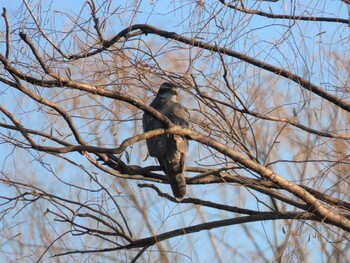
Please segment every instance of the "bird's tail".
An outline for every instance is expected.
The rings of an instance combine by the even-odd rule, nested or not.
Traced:
[[[186,183],[184,175],[184,170],[185,154],[182,154],[178,153],[178,155],[174,155],[175,158],[166,157],[165,159],[159,160],[164,171],[168,177],[169,182],[171,186],[172,190],[173,193],[176,198],[180,199],[184,197],[186,193]]]
[[[186,183],[184,175],[184,173],[177,173],[179,174],[169,172],[168,174],[169,180],[172,190],[173,193],[176,198],[180,199],[184,197],[186,193]]]

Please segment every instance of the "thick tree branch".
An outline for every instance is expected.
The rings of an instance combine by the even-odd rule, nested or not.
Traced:
[[[116,151],[123,151],[127,145],[140,141],[150,137],[166,133],[181,135],[209,146],[231,158],[231,159],[271,181],[280,187],[294,194],[307,203],[317,215],[323,219],[328,219],[329,221],[345,230],[350,231],[350,220],[331,211],[323,206],[320,201],[307,191],[301,187],[288,181],[271,170],[260,164],[244,156],[240,153],[206,136],[201,135],[201,134],[190,129],[177,126],[175,126],[169,129],[157,129],[144,134],[138,135],[123,142],[123,144]],[[32,145],[32,146],[40,151],[41,147],[36,145],[23,128],[6,110],[7,109],[0,108],[14,123],[19,128],[21,132]],[[46,152],[48,149],[45,149]]]
[[[175,127],[168,129],[167,132],[174,134],[185,136],[191,139],[213,148],[232,159],[234,161],[255,172],[264,178],[271,181],[283,189],[284,189],[295,195],[312,207],[313,208],[309,211],[314,213],[322,219],[320,220],[325,220],[345,230],[350,232],[350,220],[332,211],[324,206],[320,201],[307,191],[301,187],[285,179],[273,171],[258,163],[246,157],[240,153],[210,138],[200,134],[187,128],[176,126]]]
[[[148,105],[144,101],[137,99],[122,92],[115,91],[97,88],[87,83],[79,82],[64,78],[58,74],[55,73],[50,69],[46,65],[42,59],[40,59],[43,64],[43,68],[46,68],[51,76],[58,80],[54,81],[47,81],[39,80],[35,78],[28,76],[20,71],[16,68],[12,66],[10,62],[0,53],[0,60],[3,64],[6,70],[13,74],[22,80],[34,85],[49,85],[53,85],[50,87],[67,87],[76,89],[105,97],[111,98],[123,101],[136,107],[150,114],[159,120],[163,122],[166,127],[172,127],[173,125],[171,121],[162,114]],[[39,54],[37,53],[38,58],[40,58]]]
[[[220,171],[218,171],[207,169],[202,169],[205,176],[201,175],[194,177],[186,178],[186,183],[190,185],[220,183],[236,183],[274,197],[282,201],[305,210],[309,209],[309,206],[295,201],[277,192],[275,192],[270,188],[279,188],[278,186],[269,181],[250,178],[242,176],[226,174],[222,175]],[[21,127],[27,133],[38,135],[66,146],[67,147],[52,147],[45,148],[45,146],[38,147],[35,149],[47,152],[61,153],[76,152],[87,152],[94,153],[98,155],[102,153],[109,154],[120,154],[128,147],[139,141],[159,135],[164,134],[165,130],[161,129],[148,132],[127,139],[117,148],[107,148],[91,146],[71,145],[64,141],[54,137],[52,135]],[[111,167],[126,174],[123,175],[119,174],[117,175],[103,167],[93,160],[93,163],[100,169],[110,174],[126,179],[126,178],[138,180],[142,180],[147,179],[151,181],[163,182],[167,182],[167,178],[151,172],[153,171],[162,171],[159,166],[142,167],[133,165],[124,165],[121,170],[111,164]],[[350,204],[341,200],[322,193],[308,187],[299,185],[304,188],[318,198],[332,205],[345,208],[350,210]],[[21,131],[17,126],[0,123],[0,127]],[[191,168],[187,167],[186,171],[198,171],[197,167]],[[117,162],[122,162],[118,158]],[[141,176],[134,176],[136,175],[143,175]],[[155,188],[150,186],[148,187]]]
[[[291,219],[306,220],[319,221],[319,218],[315,217],[313,214],[305,212],[301,213],[295,212],[276,213],[272,212],[262,212],[255,215],[244,216],[236,218],[227,219],[215,221],[199,224],[192,226],[163,233],[153,236],[136,240],[130,244],[125,246],[116,247],[100,249],[92,251],[88,250],[70,251],[54,255],[54,257],[65,255],[80,253],[102,252],[122,250],[125,249],[141,248],[147,246],[151,246],[159,242],[172,238],[211,229],[240,224],[259,221],[279,220],[284,219]]]
[[[167,199],[173,202],[180,203],[189,203],[198,205],[226,211],[236,213],[243,214],[247,214],[251,215],[260,213],[260,212],[252,210],[239,208],[239,207],[230,206],[212,202],[196,198],[185,198],[181,200],[178,200],[170,195],[162,192],[155,186],[151,184],[139,184],[139,187],[144,188],[151,188],[156,191],[158,195]],[[309,207],[305,205],[300,204],[300,208],[307,211]],[[245,184],[247,185],[241,184],[244,186],[254,189],[254,186],[250,184]],[[299,207],[298,204],[292,203],[291,204],[296,207]],[[276,197],[271,193],[271,189],[269,189],[270,193],[269,196],[271,196]],[[260,190],[263,188],[262,186]],[[246,181],[249,181],[249,177],[248,180]],[[262,192],[264,191],[259,191]],[[288,203],[290,202],[285,202]]]
[[[274,19],[279,19],[294,20],[298,21],[317,22],[329,22],[340,23],[349,24],[350,20],[348,19],[329,17],[304,16],[300,15],[288,15],[282,14],[284,15],[269,13],[257,10],[253,10],[242,7],[242,8],[237,5],[230,4],[223,0],[220,0],[221,3],[226,6],[235,10],[239,11],[243,13],[261,16],[264,17]]]
[[[291,11],[277,14],[261,8],[266,4],[256,2],[257,10],[247,8],[243,1],[196,2],[188,7],[182,4],[158,13],[158,4],[148,16],[149,21],[166,13],[168,24],[164,29],[177,28],[178,18],[170,19],[170,15],[183,11],[182,31],[173,32],[145,24],[132,24],[144,16],[142,2],[124,6],[108,1],[87,0],[76,13],[60,7],[51,13],[53,6],[45,2],[33,5],[26,0],[12,15],[3,9],[3,51],[0,55],[0,149],[3,169],[0,169],[0,185],[6,189],[0,196],[0,220],[8,221],[9,248],[15,242],[36,252],[29,255],[17,255],[14,249],[9,257],[39,257],[39,261],[48,257],[80,253],[112,252],[102,256],[117,258],[123,253],[124,261],[167,261],[187,256],[196,261],[197,250],[207,240],[192,241],[192,233],[212,238],[211,248],[217,260],[226,255],[225,248],[228,238],[220,233],[245,229],[245,237],[251,245],[238,252],[255,251],[253,257],[267,261],[280,261],[292,250],[299,261],[306,261],[308,251],[301,246],[311,233],[316,235],[320,250],[328,261],[348,255],[350,250],[346,246],[350,231],[350,205],[347,191],[349,156],[347,143],[350,139],[347,122],[350,108],[346,58],[342,57],[346,49],[345,29],[350,20],[329,15],[335,13],[344,14],[347,0],[335,10],[330,11],[316,3],[290,3],[286,8]],[[155,136],[184,137],[191,141],[186,162],[195,166],[184,167],[189,176],[184,178],[191,191],[183,200],[177,200],[159,187],[170,182],[162,166],[144,166],[144,141]],[[149,96],[163,80],[183,83],[186,93],[181,101],[191,112],[191,128],[176,126],[166,117],[148,105]],[[55,236],[41,236],[36,246],[26,241],[29,234],[16,235],[17,223],[11,221],[11,217],[24,218],[28,211],[36,220],[25,220],[23,227],[48,232],[54,228]],[[142,133],[140,115],[144,111],[163,123],[164,128]],[[256,232],[249,229],[259,225],[270,245],[268,253],[256,239]],[[290,54],[303,64],[293,63],[283,68]],[[118,32],[106,40],[104,32]],[[254,45],[270,47],[259,52]],[[268,29],[284,29],[264,35]],[[277,202],[274,209],[269,201],[270,197]],[[269,22],[260,26],[254,23],[260,21]],[[250,56],[252,48],[259,53]],[[330,22],[324,31],[323,22]],[[118,33],[121,24],[127,26]],[[306,226],[301,236],[299,228]],[[63,247],[58,244],[72,244]]]
[[[103,51],[116,43],[121,39],[126,37],[134,31],[140,30],[144,35],[151,34],[156,35],[192,46],[220,53],[230,57],[233,57],[246,62],[250,64],[273,73],[279,76],[282,76],[294,82],[309,91],[344,109],[345,111],[350,112],[350,104],[345,100],[325,91],[320,87],[305,79],[291,72],[279,67],[274,66],[265,62],[248,56],[242,53],[226,48],[183,36],[176,33],[167,31],[145,24],[135,24],[121,31],[109,41],[106,41],[103,48],[90,53],[85,53],[78,55],[74,55],[69,58],[76,59],[94,55]]]

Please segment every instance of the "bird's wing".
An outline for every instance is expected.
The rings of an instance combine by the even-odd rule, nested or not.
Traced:
[[[185,153],[188,151],[188,141],[180,136],[171,136],[167,134],[163,134],[146,140],[147,145],[149,153],[152,157],[161,157],[165,155],[169,149],[174,147],[180,151],[180,152]],[[179,125],[185,127],[189,127],[189,115],[187,111],[178,103],[168,100],[156,97],[150,105],[151,106],[166,116],[171,121],[176,125]],[[147,113],[144,113],[143,118],[143,127],[145,132],[148,131],[164,127],[163,123]],[[176,143],[169,144],[167,141],[175,139]]]
[[[147,146],[150,156],[155,157],[160,157],[165,155],[166,151],[166,142],[167,144],[166,134],[165,134],[153,137],[146,140]],[[146,113],[143,116],[143,127],[145,132],[160,128],[163,128],[163,124],[152,116]]]
[[[162,111],[164,111],[162,113],[171,121],[176,125],[178,125],[184,127],[189,127],[189,113],[185,110],[183,106],[178,103],[171,101],[167,100],[165,104]]]
[[[178,125],[184,127],[189,127],[189,115],[187,111],[178,103],[175,103],[171,101],[168,101],[166,107],[167,105],[164,115],[168,117],[175,125]],[[185,154],[188,152],[188,140],[185,138],[179,135],[174,135],[170,137],[174,142],[168,146],[172,148],[173,148],[180,152],[180,153]],[[175,151],[170,151],[171,153]]]

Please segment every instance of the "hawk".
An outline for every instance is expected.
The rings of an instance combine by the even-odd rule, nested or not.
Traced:
[[[186,154],[188,151],[188,140],[182,136],[170,134],[164,134],[153,137],[146,140],[147,146],[150,156],[157,158],[164,172],[168,177],[173,193],[176,198],[182,198],[186,193],[186,184],[184,176],[184,171]],[[177,98],[178,92],[178,88],[175,84],[166,82],[161,85],[155,98],[150,105],[150,106],[167,117],[173,124],[185,127],[189,127],[188,114],[181,104],[179,104]],[[163,123],[147,113],[144,113],[143,118],[143,126],[144,132],[160,128],[165,128]]]

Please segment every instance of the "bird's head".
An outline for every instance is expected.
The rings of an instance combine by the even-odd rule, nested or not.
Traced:
[[[177,85],[173,83],[168,82],[164,82],[160,87],[157,96],[162,96],[160,97],[164,98],[177,102],[177,97],[179,89]]]

